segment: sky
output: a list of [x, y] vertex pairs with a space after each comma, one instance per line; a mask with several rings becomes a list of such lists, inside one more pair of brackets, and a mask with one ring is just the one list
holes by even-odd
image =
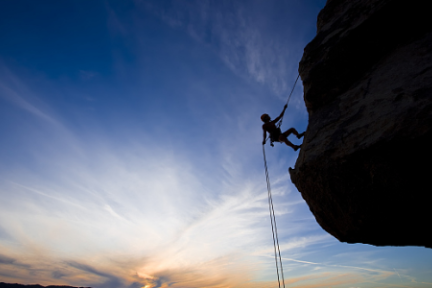
[[[0, 282], [27, 284], [89, 286], [96, 288], [172, 288], [188, 287], [229, 288], [278, 287], [275, 267], [262, 152], [261, 114], [268, 113], [274, 118], [280, 113], [298, 74], [298, 67], [305, 45], [315, 37], [317, 16], [326, 0], [153, 0], [118, 1], [50, 0], [1, 0], [0, 5]], [[377, 247], [369, 245], [341, 243], [318, 225], [307, 205], [289, 178], [288, 169], [294, 165], [299, 152], [277, 142], [274, 148], [266, 146], [286, 287], [432, 287], [432, 250], [420, 247]], [[299, 79], [285, 115], [283, 129], [294, 127], [301, 133], [306, 129], [308, 116], [304, 105], [302, 83]], [[301, 144], [301, 140], [290, 138], [294, 144]]]

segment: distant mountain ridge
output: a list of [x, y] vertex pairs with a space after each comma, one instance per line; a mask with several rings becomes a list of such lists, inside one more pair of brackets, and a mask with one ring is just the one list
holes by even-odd
[[0, 282], [0, 288], [92, 288], [90, 287], [77, 287], [62, 285], [54, 285], [44, 286], [37, 284], [27, 285], [19, 284], [15, 283], [15, 284]]

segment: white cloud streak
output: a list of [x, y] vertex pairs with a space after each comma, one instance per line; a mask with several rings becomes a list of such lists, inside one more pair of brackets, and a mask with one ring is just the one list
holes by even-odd
[[172, 1], [167, 5], [162, 6], [148, 1], [137, 1], [138, 5], [156, 14], [169, 25], [177, 29], [183, 29], [188, 32], [191, 37], [213, 49], [224, 63], [238, 76], [266, 85], [277, 95], [284, 99], [297, 75], [297, 64], [299, 60], [293, 58], [292, 49], [295, 49], [294, 40], [286, 37], [295, 27], [279, 27], [283, 34], [273, 30], [274, 26], [268, 24], [272, 21], [271, 13], [277, 8], [260, 1], [237, 2], [227, 1], [181, 1]]
[[60, 124], [55, 119], [44, 112], [34, 104], [33, 104], [22, 96], [22, 94], [26, 94], [28, 98], [32, 93], [26, 89], [26, 85], [21, 81], [12, 73], [7, 69], [4, 66], [0, 72], [3, 79], [0, 83], [0, 96], [6, 100], [14, 104], [20, 108], [25, 110], [29, 112], [33, 115], [39, 118], [49, 122], [52, 124], [56, 125]]
[[[5, 90], [19, 100], [10, 102], [36, 116], [37, 126], [50, 131], [51, 138], [39, 137], [33, 138], [27, 149], [35, 155], [36, 162], [32, 167], [18, 166], [7, 169], [0, 182], [0, 227], [10, 236], [10, 240], [0, 239], [1, 251], [8, 251], [3, 257], [10, 279], [37, 279], [26, 272], [38, 273], [41, 284], [49, 284], [54, 275], [66, 283], [84, 285], [93, 283], [98, 287], [126, 287], [137, 281], [157, 288], [160, 281], [185, 281], [193, 287], [215, 282], [208, 287], [217, 287], [229, 277], [228, 286], [233, 281], [238, 284], [246, 279], [260, 281], [252, 273], [263, 265], [256, 262], [250, 252], [264, 245], [268, 237], [267, 209], [263, 178], [244, 177], [246, 170], [233, 159], [241, 150], [221, 152], [225, 157], [209, 159], [218, 167], [224, 167], [222, 173], [213, 173], [219, 170], [201, 171], [197, 164], [180, 150], [171, 150], [160, 143], [152, 144], [146, 136], [130, 135], [131, 138], [140, 137], [139, 141], [126, 141], [121, 145], [109, 139], [99, 138], [93, 135], [91, 139], [68, 129], [61, 123], [48, 113], [49, 109], [32, 104], [29, 110], [25, 93], [20, 95], [10, 86]], [[134, 262], [123, 269], [115, 268], [114, 262], [128, 262]], [[20, 86], [26, 88], [25, 81], [20, 81]], [[53, 148], [42, 150], [37, 148], [48, 146]], [[211, 175], [208, 179], [197, 175]], [[26, 268], [13, 263], [24, 263]], [[20, 259], [11, 262], [6, 259]], [[236, 271], [237, 277], [229, 271]]]

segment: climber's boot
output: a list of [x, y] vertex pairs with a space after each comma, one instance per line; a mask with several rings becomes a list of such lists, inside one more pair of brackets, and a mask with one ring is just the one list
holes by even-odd
[[299, 139], [305, 135], [305, 132], [301, 133], [296, 137]]

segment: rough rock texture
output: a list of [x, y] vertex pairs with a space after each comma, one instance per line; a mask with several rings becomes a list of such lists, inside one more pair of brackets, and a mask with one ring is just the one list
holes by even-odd
[[299, 70], [304, 86], [304, 97], [309, 115], [309, 122], [303, 145], [294, 169], [290, 171], [292, 180], [308, 204], [317, 221], [324, 229], [342, 242], [378, 245], [414, 245], [432, 247], [430, 200], [432, 189], [432, 21], [428, 1], [368, 0], [329, 0], [318, 16], [316, 37], [306, 46]]

